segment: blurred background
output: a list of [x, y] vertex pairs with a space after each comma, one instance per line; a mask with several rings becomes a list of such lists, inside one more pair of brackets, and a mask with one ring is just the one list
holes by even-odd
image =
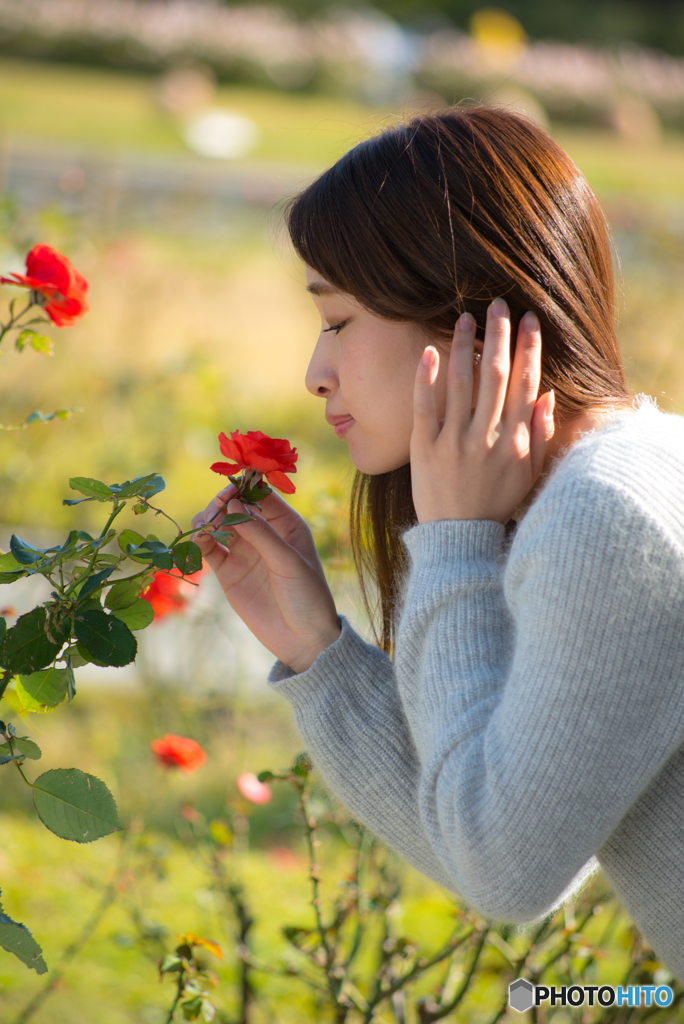
[[[488, 8], [469, 0], [379, 0], [374, 6], [295, 0], [280, 5], [190, 0], [0, 0], [0, 271], [22, 271], [26, 252], [39, 240], [65, 252], [90, 282], [90, 312], [75, 328], [53, 329], [55, 356], [5, 350], [0, 367], [0, 422], [17, 426], [34, 410], [74, 409], [70, 419], [0, 433], [0, 542], [16, 531], [33, 542], [77, 526], [95, 526], [98, 504], [65, 509], [69, 476], [86, 474], [111, 482], [157, 470], [168, 480], [162, 507], [185, 525], [219, 488], [209, 466], [218, 456], [217, 433], [255, 428], [290, 440], [301, 452], [293, 504], [310, 522], [342, 609], [364, 624], [350, 572], [345, 507], [352, 474], [345, 447], [322, 421], [323, 406], [305, 392], [302, 379], [319, 326], [280, 220], [282, 203], [359, 140], [412, 113], [472, 98], [520, 109], [548, 128], [588, 177], [610, 219], [621, 276], [619, 332], [631, 387], [655, 396], [665, 411], [684, 412], [684, 8], [680, 0], [519, 0]], [[256, 906], [306, 914], [304, 874], [282, 886], [283, 873], [302, 866], [294, 800], [283, 796], [256, 810], [234, 795], [237, 772], [282, 767], [299, 747], [296, 733], [282, 704], [272, 702], [264, 682], [271, 659], [234, 619], [206, 576], [185, 607], [142, 635], [140, 664], [132, 670], [83, 670], [76, 704], [23, 723], [44, 748], [44, 768], [76, 764], [109, 781], [126, 821], [141, 815], [167, 873], [145, 891], [153, 919], [169, 932], [220, 928], [211, 893], [188, 859], [178, 807], [186, 800], [233, 832], [243, 875], [253, 883]], [[74, 850], [38, 826], [23, 789], [3, 777], [0, 881], [6, 911], [32, 926], [53, 963], [87, 915], [114, 859], [115, 837]], [[140, 963], [139, 936], [115, 912], [34, 1018], [39, 1022], [161, 1022], [164, 1001], [150, 963]], [[150, 759], [149, 740], [166, 732], [192, 736], [209, 751], [208, 765], [190, 778], [164, 777]], [[0, 957], [0, 1019], [12, 1020], [41, 983], [11, 958]], [[421, 929], [439, 928], [450, 901], [441, 891], [410, 874]], [[326, 1020], [283, 988], [259, 1020]], [[33, 605], [37, 591], [24, 581], [1, 595], [8, 617]], [[332, 865], [344, 860], [334, 828], [324, 843]], [[264, 948], [280, 948], [273, 920], [261, 935]], [[486, 1020], [472, 1007], [463, 1020]]]

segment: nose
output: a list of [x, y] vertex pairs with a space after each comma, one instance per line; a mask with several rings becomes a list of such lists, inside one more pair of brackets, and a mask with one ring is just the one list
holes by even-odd
[[307, 390], [316, 397], [329, 398], [334, 394], [339, 384], [334, 356], [333, 345], [327, 337], [321, 334], [314, 349], [306, 374], [305, 383]]

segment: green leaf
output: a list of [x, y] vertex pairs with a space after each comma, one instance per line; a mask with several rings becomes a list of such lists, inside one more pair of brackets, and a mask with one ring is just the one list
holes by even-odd
[[5, 584], [10, 584], [23, 577], [27, 575], [25, 571], [21, 572], [15, 573], [0, 572], [0, 585]]
[[135, 479], [131, 481], [127, 481], [121, 485], [112, 485], [112, 489], [122, 498], [126, 498], [139, 496], [147, 499], [165, 489], [166, 484], [163, 478], [155, 472]]
[[[125, 554], [129, 546], [136, 546], [142, 544], [145, 540], [144, 536], [131, 529], [125, 529], [118, 535], [118, 542], [121, 549]], [[138, 561], [143, 561], [143, 559], [135, 559]]]
[[[37, 744], [33, 741], [25, 737], [16, 737], [13, 742], [15, 749], [15, 753], [18, 752], [26, 757], [33, 760], [37, 760], [41, 758], [42, 752]], [[0, 745], [0, 755], [4, 757], [11, 754], [9, 743], [4, 743]]]
[[71, 488], [89, 497], [95, 498], [100, 501], [105, 501], [113, 496], [113, 492], [109, 486], [93, 478], [77, 477], [69, 479], [69, 484]]
[[49, 422], [57, 418], [63, 420], [69, 419], [73, 413], [83, 411], [79, 409], [61, 409], [45, 415], [41, 410], [36, 410], [28, 416], [23, 426], [29, 425], [35, 422]]
[[52, 339], [40, 334], [36, 331], [32, 331], [30, 327], [28, 327], [18, 334], [14, 345], [19, 352], [23, 352], [28, 344], [37, 352], [42, 352], [46, 355], [52, 355]]
[[245, 513], [232, 513], [224, 516], [219, 525], [221, 527], [226, 527], [252, 521], [253, 517]]
[[134, 661], [137, 651], [137, 642], [127, 625], [114, 616], [100, 611], [86, 611], [81, 615], [77, 615], [74, 621], [74, 632], [78, 640], [97, 661], [105, 665], [121, 667]]
[[97, 661], [87, 649], [81, 644], [77, 644], [77, 653], [76, 658], [80, 660], [79, 668], [86, 664], [93, 664], [103, 666], [103, 663]]
[[169, 571], [173, 568], [174, 563], [171, 551], [165, 543], [149, 537], [142, 544], [136, 545], [127, 545], [126, 552], [128, 555], [136, 560], [146, 562], [151, 562], [155, 567]]
[[181, 1005], [182, 1015], [185, 1020], [197, 1020], [202, 1010], [202, 999], [200, 996], [196, 996], [190, 1000], [184, 1001]]
[[39, 974], [44, 974], [48, 969], [42, 955], [42, 949], [33, 938], [30, 931], [22, 924], [16, 922], [2, 911], [2, 904], [0, 904], [0, 947], [13, 954], [28, 967], [35, 970]]
[[163, 956], [159, 965], [159, 969], [160, 973], [169, 973], [181, 971], [183, 967], [183, 962], [181, 958], [175, 954], [172, 953], [168, 953]]
[[53, 350], [53, 343], [50, 338], [39, 334], [35, 331], [29, 328], [25, 328], [20, 333], [15, 341], [15, 345], [18, 351], [22, 351], [29, 343], [36, 352], [46, 354], [52, 354]]
[[[0, 756], [0, 765], [6, 764], [12, 761], [16, 761], [21, 759], [22, 755], [18, 752], [13, 754], [12, 753], [4, 754]], [[6, 745], [3, 745], [6, 746], [8, 750], [10, 748]]]
[[256, 503], [263, 499], [267, 496], [272, 493], [272, 489], [264, 479], [260, 484], [256, 484], [243, 491], [241, 495], [241, 500], [245, 501], [251, 504]]
[[40, 335], [34, 332], [30, 340], [31, 347], [37, 352], [47, 354], [52, 354], [53, 350], [53, 342], [49, 337]]
[[119, 610], [131, 607], [138, 599], [142, 593], [143, 585], [140, 580], [126, 580], [118, 583], [111, 587], [105, 599], [105, 606], [110, 609], [115, 610]]
[[172, 557], [174, 563], [183, 575], [191, 575], [201, 570], [203, 564], [201, 551], [197, 545], [191, 541], [183, 541], [172, 548]]
[[69, 703], [73, 700], [76, 694], [75, 676], [73, 669], [73, 659], [70, 655], [67, 659], [67, 692]]
[[14, 673], [30, 674], [46, 667], [56, 657], [68, 635], [68, 625], [63, 624], [61, 629], [51, 628], [55, 637], [54, 641], [49, 638], [46, 631], [48, 622], [46, 608], [37, 607], [28, 613], [20, 617], [14, 627], [8, 630], [0, 643], [0, 664]]
[[33, 785], [34, 804], [39, 816], [48, 829], [61, 838], [81, 843], [91, 842], [120, 829], [115, 801], [107, 787], [102, 781], [76, 768], [51, 770], [42, 774]]
[[7, 623], [5, 617], [0, 617], [0, 642], [5, 634], [7, 630]]
[[163, 553], [170, 553], [170, 549], [167, 544], [149, 536], [139, 545], [144, 555], [147, 551], [152, 554]]
[[151, 604], [146, 600], [141, 598], [136, 600], [134, 604], [128, 607], [120, 609], [114, 609], [112, 614], [127, 625], [130, 630], [140, 630], [145, 628], [153, 622], [154, 618], [154, 611]]
[[313, 763], [307, 752], [301, 752], [295, 759], [292, 770], [294, 775], [301, 777], [304, 777], [311, 773], [313, 769]]
[[24, 567], [22, 563], [18, 561], [14, 554], [11, 551], [0, 556], [0, 573], [7, 573], [24, 572]]
[[114, 571], [114, 567], [110, 567], [87, 578], [79, 590], [78, 596], [80, 601], [99, 587]]
[[13, 554], [17, 562], [23, 566], [41, 561], [45, 553], [17, 536], [13, 534], [10, 540], [11, 555]]
[[66, 669], [59, 669], [52, 666], [50, 668], [27, 675], [19, 675], [15, 681], [15, 690], [19, 695], [26, 710], [37, 710], [55, 707], [63, 701], [67, 693], [68, 683], [68, 674]]

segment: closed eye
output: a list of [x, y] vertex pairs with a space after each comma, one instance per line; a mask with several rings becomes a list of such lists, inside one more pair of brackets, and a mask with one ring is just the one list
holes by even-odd
[[331, 331], [335, 331], [337, 333], [346, 325], [347, 321], [344, 321], [336, 325], [333, 325], [323, 330], [322, 333], [326, 333]]

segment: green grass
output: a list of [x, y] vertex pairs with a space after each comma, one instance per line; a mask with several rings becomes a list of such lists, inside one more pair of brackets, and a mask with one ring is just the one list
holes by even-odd
[[678, 135], [667, 135], [660, 146], [635, 145], [613, 136], [607, 132], [564, 128], [558, 127], [553, 133], [558, 142], [564, 147], [602, 200], [620, 199], [637, 203], [640, 214], [653, 212], [667, 203], [684, 199], [684, 138]]
[[[14, 137], [110, 151], [131, 150], [173, 153], [187, 152], [181, 134], [181, 123], [163, 111], [156, 100], [156, 78], [108, 71], [5, 59], [0, 60], [0, 133], [7, 143]], [[221, 86], [215, 98], [214, 104], [252, 117], [262, 131], [262, 140], [253, 154], [253, 159], [323, 166], [337, 159], [349, 146], [373, 129], [388, 112], [342, 99], [282, 93], [266, 89]]]
[[[234, 912], [209, 864], [213, 847], [206, 839], [206, 822], [229, 819], [236, 835], [233, 847], [221, 847], [219, 857], [229, 880], [241, 884], [245, 906], [255, 922], [249, 938], [251, 952], [265, 968], [252, 975], [258, 995], [249, 1024], [326, 1024], [333, 1021], [328, 1005], [300, 980], [277, 973], [282, 966], [304, 960], [282, 935], [284, 925], [313, 927], [308, 863], [294, 790], [286, 783], [272, 783], [273, 800], [255, 808], [240, 798], [234, 782], [238, 770], [278, 769], [289, 764], [299, 745], [292, 724], [270, 704], [216, 695], [200, 698], [173, 687], [163, 689], [144, 676], [128, 697], [85, 686], [73, 706], [45, 715], [29, 715], [23, 724], [44, 750], [43, 761], [27, 769], [29, 775], [73, 761], [111, 784], [123, 822], [132, 829], [124, 845], [116, 834], [87, 846], [64, 842], [45, 830], [32, 812], [25, 787], [11, 771], [0, 828], [3, 836], [0, 863], [4, 912], [31, 928], [53, 973], [71, 942], [79, 944], [78, 954], [64, 965], [60, 982], [30, 1020], [41, 1024], [164, 1024], [173, 993], [172, 980], [158, 981], [156, 962], [187, 931], [219, 943], [224, 953], [223, 962], [207, 955], [207, 965], [217, 973], [216, 1003], [229, 1022], [237, 1019], [238, 979]], [[561, 913], [557, 925], [573, 928], [573, 912], [579, 921], [587, 898], [599, 908], [572, 941], [573, 960], [563, 955], [554, 971], [581, 970], [593, 948], [599, 949], [585, 981], [612, 984], [628, 970], [633, 941], [627, 916], [607, 897], [600, 879], [577, 906]], [[462, 913], [448, 893], [413, 870], [390, 860], [388, 870], [398, 873], [400, 892], [389, 902], [389, 935], [410, 941], [428, 956], [444, 943]], [[513, 927], [487, 944], [468, 1000], [447, 1018], [452, 1024], [491, 1024], [512, 972], [507, 957], [519, 955], [529, 940]], [[329, 806], [322, 791], [315, 788], [309, 807], [325, 821], [316, 854], [320, 867], [323, 916], [330, 915], [335, 896], [352, 871], [354, 855], [343, 834], [355, 834]], [[52, 976], [39, 977], [0, 950], [0, 1019], [6, 1024], [24, 1022], [22, 1012]], [[166, 730], [195, 737], [208, 752], [207, 764], [188, 777], [155, 766], [148, 741]], [[382, 940], [377, 921], [367, 928], [355, 974], [356, 983], [367, 995], [377, 972], [377, 951]], [[446, 966], [440, 964], [409, 989], [408, 1024], [419, 1024], [414, 1003], [441, 983]], [[82, 945], [79, 939], [113, 877], [115, 898]], [[377, 875], [366, 869], [360, 882], [367, 901], [377, 890]], [[192, 828], [180, 810], [190, 805], [203, 817]], [[565, 935], [558, 931], [551, 947], [541, 947], [531, 962], [538, 963]], [[385, 1006], [374, 1024], [389, 1024], [394, 1019]], [[647, 960], [640, 969], [651, 973], [657, 965]], [[11, 717], [5, 702], [0, 702], [2, 718]], [[347, 1024], [359, 1024], [360, 1017], [352, 1014]]]
[[[7, 144], [13, 138], [68, 144], [81, 149], [153, 151], [171, 153], [185, 153], [179, 122], [161, 110], [156, 97], [157, 78], [112, 71], [1, 58], [0, 63], [0, 134]], [[372, 107], [341, 98], [282, 92], [245, 86], [220, 86], [215, 104], [251, 116], [262, 130], [262, 140], [252, 156], [257, 160], [295, 163], [321, 167], [333, 162], [352, 144], [403, 114], [403, 110]], [[554, 133], [602, 197], [629, 196], [650, 202], [684, 198], [684, 139], [669, 135], [660, 147], [633, 146], [604, 131], [558, 127]]]

